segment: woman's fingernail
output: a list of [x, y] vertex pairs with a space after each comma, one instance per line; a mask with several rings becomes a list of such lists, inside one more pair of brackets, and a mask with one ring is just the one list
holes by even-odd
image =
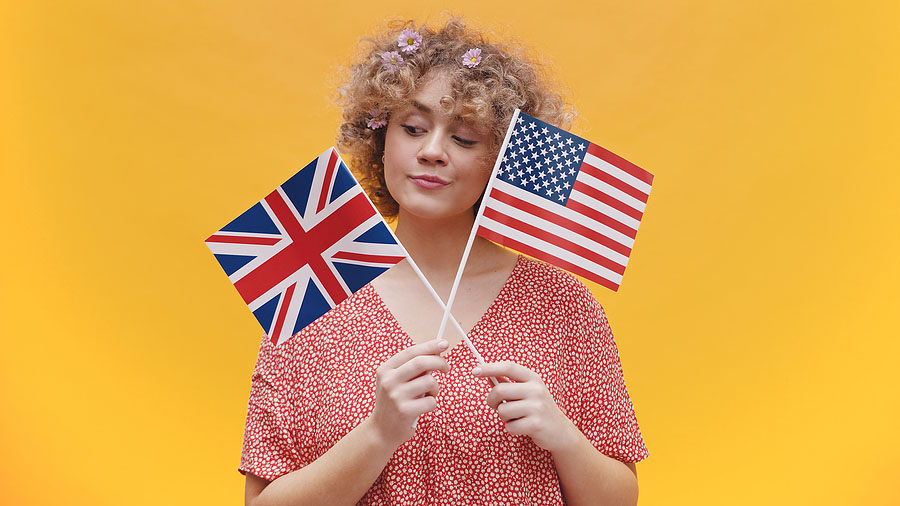
[[450, 346], [449, 345], [448, 341], [444, 340], [441, 340], [438, 345], [439, 349], [443, 350], [448, 348]]
[[477, 376], [480, 375], [481, 371], [481, 369], [480, 367], [476, 367], [471, 371], [473, 375]]

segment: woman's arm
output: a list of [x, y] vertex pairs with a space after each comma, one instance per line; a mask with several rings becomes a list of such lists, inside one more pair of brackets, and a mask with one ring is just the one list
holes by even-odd
[[418, 344], [403, 350], [380, 366], [376, 373], [376, 401], [372, 414], [323, 455], [303, 468], [282, 476], [271, 482], [248, 473], [245, 488], [245, 502], [247, 506], [303, 505], [307, 504], [328, 505], [356, 504], [376, 480], [396, 449], [414, 434], [413, 424], [419, 416], [435, 409], [438, 386], [430, 372], [439, 370], [447, 372], [447, 362], [438, 354], [449, 347], [446, 340]]
[[558, 407], [539, 375], [531, 370], [512, 362], [499, 362], [483, 365], [472, 372], [479, 377], [507, 377], [515, 382], [495, 385], [487, 397], [487, 404], [498, 412], [509, 433], [530, 436], [535, 443], [553, 455], [562, 490], [568, 505], [575, 506], [594, 504], [632, 506], [637, 504], [638, 488], [635, 464], [627, 464], [600, 453]]

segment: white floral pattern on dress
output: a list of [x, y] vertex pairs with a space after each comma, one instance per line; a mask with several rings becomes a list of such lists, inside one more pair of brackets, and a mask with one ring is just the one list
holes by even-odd
[[[374, 406], [375, 368], [412, 342], [370, 284], [277, 348], [264, 336], [252, 380], [240, 470], [271, 480], [298, 469], [318, 458], [370, 414]], [[488, 362], [512, 360], [540, 374], [557, 403], [600, 452], [628, 463], [643, 460], [648, 455], [622, 375], [618, 352], [603, 309], [581, 282], [567, 273], [542, 262], [521, 256], [503, 289], [468, 336]], [[397, 450], [359, 505], [411, 504], [564, 504], [552, 456], [527, 437], [507, 434], [500, 418], [484, 403], [490, 384], [470, 374], [476, 363], [466, 346], [457, 344], [446, 356], [451, 371], [436, 374], [440, 387], [437, 409], [421, 417], [414, 436]]]

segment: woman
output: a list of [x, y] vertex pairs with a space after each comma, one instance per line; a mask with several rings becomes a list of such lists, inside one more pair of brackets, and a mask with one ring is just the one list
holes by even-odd
[[[400, 263], [276, 349], [264, 337], [253, 379], [241, 471], [246, 473], [246, 504], [635, 504], [638, 496], [635, 463], [647, 455], [622, 377], [618, 354], [602, 309], [579, 281], [554, 267], [519, 256], [481, 238], [476, 238], [452, 312], [488, 363], [479, 366], [456, 334], [434, 341], [442, 314], [408, 264]], [[345, 120], [338, 139], [383, 215], [397, 218], [396, 234], [437, 291], [446, 300], [504, 133], [515, 108], [560, 126], [572, 117], [535, 67], [513, 47], [491, 43], [453, 18], [438, 31], [404, 25], [373, 41], [373, 49], [353, 67], [350, 82], [341, 89]], [[486, 377], [503, 377], [511, 379], [492, 388]]]

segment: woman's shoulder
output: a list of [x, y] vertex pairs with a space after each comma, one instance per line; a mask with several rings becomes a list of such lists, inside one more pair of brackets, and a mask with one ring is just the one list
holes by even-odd
[[549, 263], [528, 257], [521, 256], [514, 272], [520, 290], [536, 298], [551, 302], [558, 301], [577, 307], [583, 307], [593, 310], [602, 309], [590, 290], [584, 283], [575, 276]]
[[376, 292], [371, 285], [366, 285], [280, 344], [265, 343], [269, 338], [264, 336], [260, 351], [261, 355], [265, 350], [275, 360], [284, 363], [306, 362], [328, 348], [341, 345], [338, 341], [358, 335], [360, 330], [372, 326], [371, 320], [377, 313], [379, 301]]

